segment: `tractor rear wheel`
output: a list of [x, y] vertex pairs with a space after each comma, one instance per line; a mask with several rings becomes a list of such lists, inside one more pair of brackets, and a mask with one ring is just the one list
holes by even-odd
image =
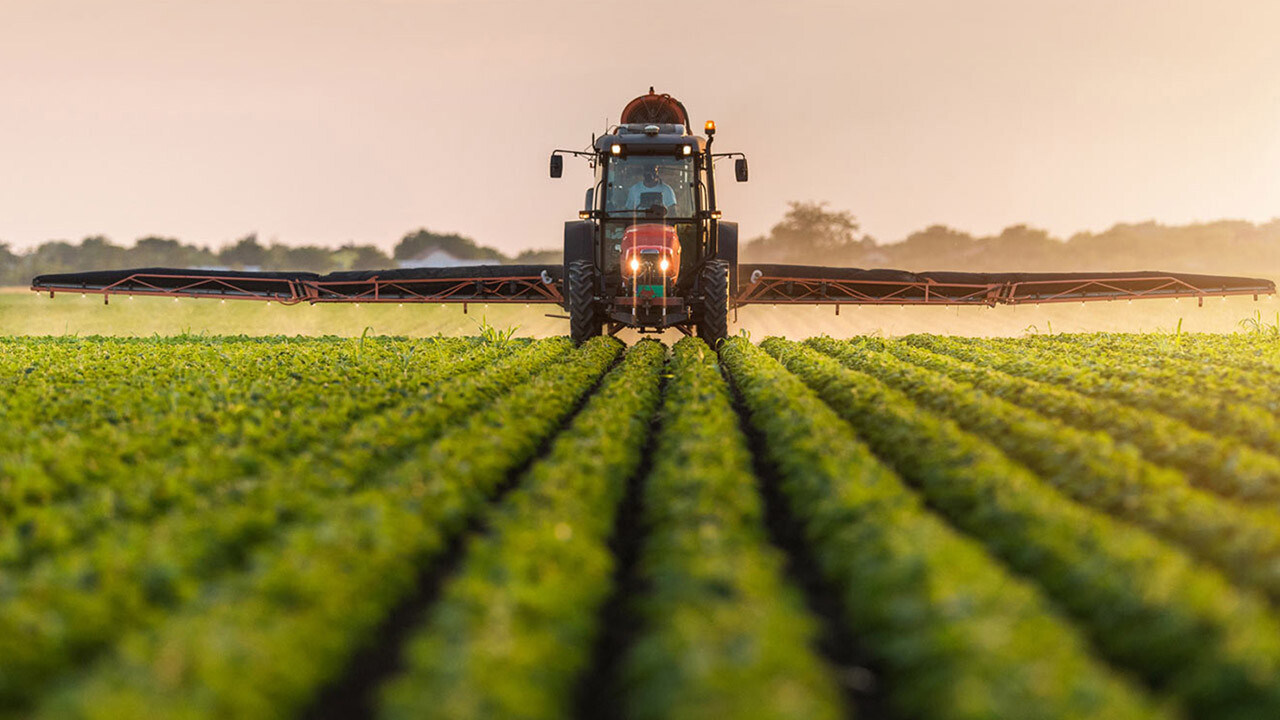
[[575, 260], [569, 264], [566, 282], [570, 320], [570, 335], [575, 344], [580, 343], [602, 334], [603, 327], [595, 301], [596, 281], [596, 269], [590, 260]]
[[709, 260], [704, 266], [699, 276], [701, 293], [699, 318], [696, 325], [698, 336], [714, 349], [718, 341], [725, 339], [728, 333], [729, 281], [729, 264], [723, 260]]

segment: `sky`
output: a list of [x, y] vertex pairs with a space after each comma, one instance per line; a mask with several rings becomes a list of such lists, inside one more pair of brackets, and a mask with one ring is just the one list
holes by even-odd
[[654, 86], [683, 100], [696, 127], [715, 119], [717, 149], [748, 154], [752, 180], [734, 184], [730, 165], [722, 166], [719, 194], [726, 219], [739, 220], [743, 238], [766, 233], [793, 201], [821, 201], [855, 214], [868, 234], [885, 243], [936, 223], [983, 235], [1023, 222], [1061, 236], [1147, 219], [1172, 224], [1228, 218], [1264, 222], [1280, 215], [1280, 7], [1274, 0], [1035, 0], [918, 0], [859, 2], [503, 2], [472, 0], [0, 0], [0, 240], [22, 250], [47, 240], [104, 234], [123, 245], [150, 234], [219, 247], [250, 233], [287, 244], [372, 243], [388, 249], [413, 228], [457, 232], [508, 252], [560, 246], [563, 220], [574, 219], [590, 177], [584, 163], [568, 158], [563, 179], [547, 178], [547, 157], [554, 148], [583, 148], [635, 96]]

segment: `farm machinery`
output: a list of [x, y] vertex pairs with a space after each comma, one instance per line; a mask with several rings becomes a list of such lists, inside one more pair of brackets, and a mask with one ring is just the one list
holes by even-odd
[[550, 177], [562, 178], [565, 155], [586, 160], [594, 174], [577, 219], [565, 223], [562, 265], [489, 265], [317, 273], [146, 268], [43, 275], [32, 280], [33, 291], [93, 293], [105, 296], [136, 295], [257, 300], [284, 303], [462, 303], [541, 303], [563, 307], [575, 342], [629, 328], [644, 333], [675, 329], [714, 342], [727, 336], [731, 314], [744, 305], [831, 305], [837, 314], [843, 305], [962, 305], [985, 306], [1156, 298], [1203, 298], [1214, 296], [1275, 294], [1275, 283], [1262, 279], [1152, 271], [1092, 273], [1009, 273], [931, 272], [738, 262], [738, 224], [723, 220], [717, 205], [715, 163], [733, 158], [735, 180], [748, 181], [747, 159], [740, 153], [714, 153], [715, 123], [708, 120], [696, 136], [683, 103], [652, 89], [625, 105], [618, 123], [582, 150], [555, 150], [550, 157]]
[[739, 153], [712, 153], [715, 122], [705, 123], [705, 136], [694, 135], [685, 106], [670, 96], [656, 94], [651, 87], [649, 94], [635, 98], [623, 108], [620, 124], [594, 140], [589, 151], [557, 150], [551, 157], [550, 176], [561, 177], [564, 154], [586, 158], [595, 174], [578, 221], [565, 223], [563, 286], [573, 339], [578, 340], [628, 327], [644, 332], [677, 328], [712, 340], [725, 337], [738, 271], [738, 224], [722, 220], [716, 204], [715, 159], [734, 157], [736, 180], [748, 181], [747, 159]]

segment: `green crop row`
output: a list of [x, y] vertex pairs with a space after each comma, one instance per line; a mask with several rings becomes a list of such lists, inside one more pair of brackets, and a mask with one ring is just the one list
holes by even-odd
[[[413, 392], [414, 403], [402, 400], [345, 428], [331, 427], [331, 437], [318, 438], [280, 463], [264, 452], [259, 458], [253, 449], [199, 446], [179, 472], [134, 473], [125, 468], [110, 482], [99, 483], [77, 501], [27, 507], [15, 515], [14, 523], [0, 530], [0, 566], [22, 566], [52, 550], [65, 552], [108, 528], [113, 532], [104, 542], [109, 549], [135, 537], [163, 536], [181, 541], [193, 532], [192, 548], [207, 547], [211, 539], [205, 514], [230, 504], [268, 503], [284, 521], [299, 514], [300, 503], [339, 492], [368, 475], [399, 456], [395, 454], [432, 435], [455, 414], [523, 380], [527, 375], [567, 352], [568, 344], [561, 342], [542, 343], [502, 361], [484, 373], [428, 385]], [[223, 523], [216, 534], [238, 544], [237, 535], [247, 530], [251, 536], [270, 529], [270, 517], [236, 513], [217, 519]], [[454, 360], [448, 368], [434, 371], [437, 380], [495, 361], [503, 351], [487, 346]], [[363, 460], [360, 473], [339, 472], [352, 456]], [[388, 429], [383, 416], [407, 419]], [[377, 436], [361, 431], [370, 424], [377, 425]], [[105, 553], [117, 559], [128, 555], [121, 550]]]
[[1225, 401], [1210, 395], [1201, 395], [1192, 383], [1162, 384], [1114, 379], [1083, 367], [1075, 366], [1063, 360], [1061, 351], [1037, 350], [1030, 346], [1021, 346], [1014, 350], [999, 350], [995, 344], [937, 342], [930, 336], [907, 337], [908, 342], [956, 356], [961, 359], [989, 366], [1011, 374], [1052, 383], [1088, 395], [1113, 399], [1138, 408], [1151, 410], [1168, 415], [1206, 432], [1234, 436], [1266, 452], [1280, 455], [1280, 419], [1264, 408]]
[[1280, 350], [1274, 337], [1247, 334], [1226, 336], [1218, 335], [1195, 336], [1195, 343], [1186, 348], [1174, 348], [1171, 352], [1180, 357], [1195, 360], [1195, 353], [1212, 353], [1216, 362], [1223, 365], [1263, 373], [1274, 377], [1280, 374]]
[[837, 590], [848, 626], [884, 667], [893, 706], [904, 718], [1024, 718], [1159, 717], [1165, 714], [1091, 656], [1084, 639], [1060, 618], [1033, 587], [1011, 575], [976, 543], [960, 535], [922, 506], [920, 499], [858, 441], [849, 427], [798, 379], [767, 354], [738, 338], [721, 346], [722, 357], [764, 443], [764, 452], [780, 473], [781, 490], [813, 550], [822, 575]]
[[859, 432], [876, 453], [919, 488], [931, 505], [958, 527], [982, 541], [990, 551], [1019, 572], [1033, 579], [1088, 632], [1094, 644], [1109, 658], [1143, 676], [1159, 690], [1182, 701], [1197, 717], [1252, 718], [1280, 716], [1280, 625], [1263, 600], [1232, 588], [1221, 575], [1195, 564], [1188, 557], [1142, 531], [1071, 502], [989, 444], [913, 404], [906, 396], [809, 348], [775, 338], [764, 341], [763, 347], [799, 376]]
[[388, 718], [562, 718], [571, 714], [575, 684], [588, 665], [602, 605], [609, 594], [615, 562], [608, 543], [627, 478], [636, 472], [654, 412], [657, 408], [666, 349], [659, 343], [646, 341], [633, 347], [619, 367], [613, 370], [567, 430], [558, 436], [546, 457], [536, 463], [487, 520], [488, 532], [473, 539], [458, 574], [448, 582], [426, 625], [415, 632], [407, 648], [405, 669], [384, 691], [381, 716]]
[[1235, 439], [1218, 437], [1156, 412], [1136, 409], [1111, 399], [1086, 395], [1044, 382], [1007, 374], [991, 368], [964, 361], [942, 351], [953, 343], [951, 339], [929, 338], [929, 350], [903, 342], [863, 341], [872, 346], [881, 348], [904, 360], [981, 389], [992, 395], [1085, 430], [1104, 432], [1114, 440], [1132, 444], [1154, 462], [1179, 469], [1196, 485], [1221, 495], [1239, 500], [1275, 503], [1280, 500], [1280, 459], [1259, 451]]
[[[291, 717], [363, 712], [388, 718], [427, 717], [828, 717], [870, 714], [940, 720], [990, 718], [1280, 718], [1280, 383], [1280, 343], [1257, 336], [1119, 336], [1106, 334], [983, 340], [918, 336], [900, 340], [724, 342], [718, 355], [694, 338], [667, 349], [646, 340], [625, 354], [614, 339], [518, 341], [488, 339], [0, 338], [0, 601], [0, 718]], [[356, 701], [325, 708], [340, 693]]]
[[[435, 380], [461, 352], [480, 347], [478, 343], [453, 341], [418, 342], [397, 350], [417, 357], [408, 367], [389, 362], [388, 352], [365, 352], [355, 361], [324, 346], [289, 348], [231, 343], [222, 349], [205, 345], [173, 346], [131, 355], [132, 363], [143, 357], [158, 369], [108, 381], [98, 379], [89, 392], [60, 382], [56, 372], [25, 373], [11, 395], [0, 399], [0, 417], [7, 417], [20, 432], [5, 434], [0, 459], [6, 481], [0, 489], [0, 518], [20, 507], [57, 501], [90, 487], [96, 496], [127, 478], [174, 477], [188, 463], [207, 457], [212, 451], [244, 445], [254, 446], [258, 456], [287, 450], [313, 440], [350, 417], [370, 412], [411, 394], [415, 385]], [[71, 410], [80, 423], [58, 418], [38, 398], [78, 398]], [[112, 366], [116, 359], [109, 354], [95, 360]], [[358, 382], [365, 392], [353, 394], [347, 388]], [[96, 411], [85, 405], [107, 403]]]
[[[252, 404], [279, 385], [303, 384], [300, 370], [339, 377], [337, 373], [345, 370], [355, 377], [389, 377], [393, 369], [412, 369], [412, 363], [386, 362], [396, 356], [408, 358], [415, 354], [456, 351], [477, 343], [475, 339], [435, 338], [424, 340], [391, 340], [304, 342], [247, 342], [234, 339], [182, 342], [87, 340], [72, 345], [44, 340], [32, 341], [21, 348], [22, 361], [0, 378], [6, 391], [0, 404], [0, 413], [36, 438], [42, 434], [110, 432], [112, 426], [162, 421], [167, 413], [178, 413], [216, 422], [223, 418], [203, 414], [210, 408], [230, 408], [241, 403]], [[19, 448], [26, 443], [9, 435], [0, 439], [0, 448]], [[385, 356], [377, 365], [365, 361], [376, 355]], [[191, 428], [200, 433], [207, 428]]]
[[[1121, 380], [1160, 385], [1195, 383], [1198, 392], [1220, 398], [1253, 404], [1273, 412], [1280, 410], [1280, 378], [1256, 371], [1221, 365], [1214, 362], [1216, 353], [1202, 349], [1194, 359], [1185, 359], [1166, 353], [1150, 353], [1148, 343], [1133, 340], [1100, 342], [1093, 336], [1076, 336], [1069, 339], [1054, 336], [1041, 338], [1035, 337], [1018, 341], [1017, 347], [1031, 347], [1069, 358], [1071, 362], [1107, 377]], [[1007, 341], [992, 341], [1004, 350], [1015, 347]]]
[[639, 634], [624, 661], [621, 672], [626, 716], [636, 718], [741, 718], [832, 718], [840, 716], [837, 686], [812, 647], [816, 628], [796, 591], [785, 581], [783, 557], [768, 545], [762, 501], [754, 483], [750, 457], [714, 354], [700, 339], [688, 338], [675, 344], [652, 468], [644, 486], [642, 519], [645, 535], [638, 565], [645, 592], [635, 601]]
[[1217, 364], [1263, 373], [1274, 377], [1280, 375], [1280, 350], [1277, 346], [1276, 337], [1247, 334], [1225, 336], [1217, 335], [1194, 336], [1195, 343], [1187, 343], [1187, 347], [1176, 347], [1169, 351], [1176, 356], [1194, 360], [1197, 353], [1212, 353]]
[[1274, 389], [1280, 381], [1280, 351], [1274, 338], [1252, 335], [1182, 334], [1176, 335], [1143, 335], [1100, 333], [1088, 333], [1032, 337], [1011, 342], [999, 341], [1003, 350], [1024, 342], [1065, 349], [1077, 346], [1133, 353], [1123, 361], [1146, 367], [1158, 368], [1171, 361], [1195, 377], [1234, 377], [1249, 382], [1260, 382]]
[[1237, 581], [1280, 599], [1280, 515], [1251, 509], [1191, 487], [1182, 473], [1145, 462], [1132, 446], [1118, 445], [1104, 434], [1080, 431], [937, 373], [856, 344], [816, 338], [807, 344], [853, 368], [866, 373], [909, 396], [917, 405], [949, 417], [966, 430], [980, 436], [1032, 470], [1067, 497], [1143, 527], [1186, 548], [1194, 554], [1213, 563]]
[[[547, 370], [570, 352], [567, 339], [542, 341], [483, 371], [438, 385], [410, 422], [394, 425], [398, 432], [381, 438], [383, 445], [366, 445], [360, 432], [340, 444], [328, 464], [318, 463], [299, 473], [289, 464], [252, 482], [225, 484], [202, 502], [146, 522], [123, 522], [85, 544], [40, 560], [16, 576], [0, 576], [0, 706], [25, 703], [55, 677], [93, 657], [131, 627], [149, 627], [175, 608], [199, 597], [210, 579], [245, 565], [259, 546], [268, 545], [292, 525], [319, 526], [356, 491], [374, 492], [393, 480], [389, 471], [406, 450], [429, 440], [451, 425], [466, 420], [466, 414], [540, 372], [553, 377], [560, 370]], [[363, 459], [363, 469], [350, 467], [356, 457]]]
[[350, 658], [394, 607], [413, 592], [420, 569], [433, 563], [512, 472], [531, 458], [620, 354], [621, 344], [610, 338], [600, 338], [575, 351], [568, 360], [535, 377], [414, 452], [410, 461], [397, 467], [380, 486], [355, 492], [327, 511], [320, 522], [295, 528], [269, 549], [256, 555], [246, 571], [204, 588], [200, 596], [169, 615], [152, 630], [129, 634], [112, 657], [46, 699], [36, 717], [199, 717], [272, 718], [296, 714], [345, 669]]
[[[423, 402], [444, 381], [490, 364], [508, 352], [498, 347], [479, 345], [462, 354], [442, 353], [427, 360], [412, 374], [412, 385], [381, 390], [366, 377], [361, 385], [370, 388], [358, 403], [329, 403], [295, 385], [252, 411], [256, 419], [228, 410], [237, 417], [231, 423], [258, 428], [251, 436], [231, 438], [228, 433], [211, 432], [186, 443], [180, 450], [136, 458], [112, 444], [71, 454], [61, 462], [94, 468], [95, 478], [59, 479], [66, 491], [58, 502], [32, 500], [14, 509], [0, 533], [0, 567], [25, 564], [41, 554], [70, 548], [104, 529], [126, 522], [143, 522], [162, 513], [192, 509], [211, 510], [221, 501], [234, 501], [276, 469], [275, 457], [304, 457], [314, 471], [317, 447], [328, 451], [340, 446], [365, 419]], [[227, 478], [237, 478], [234, 495], [223, 492]], [[145, 443], [148, 433], [140, 433], [135, 442]], [[335, 387], [327, 392], [351, 396]]]

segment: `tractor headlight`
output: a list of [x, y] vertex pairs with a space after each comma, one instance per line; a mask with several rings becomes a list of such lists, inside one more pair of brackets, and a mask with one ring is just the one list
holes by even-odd
[[668, 259], [664, 257], [660, 261], [659, 266], [661, 270], [665, 272], [670, 267], [670, 263]]
[[692, 154], [692, 148], [688, 145], [684, 145], [682, 148], [682, 154], [687, 156]]
[[629, 263], [630, 269], [634, 272], [638, 272], [640, 268], [640, 261], [636, 258], [632, 258]]
[[611, 154], [616, 155], [621, 155], [622, 150], [622, 146], [619, 144], [611, 144]]

